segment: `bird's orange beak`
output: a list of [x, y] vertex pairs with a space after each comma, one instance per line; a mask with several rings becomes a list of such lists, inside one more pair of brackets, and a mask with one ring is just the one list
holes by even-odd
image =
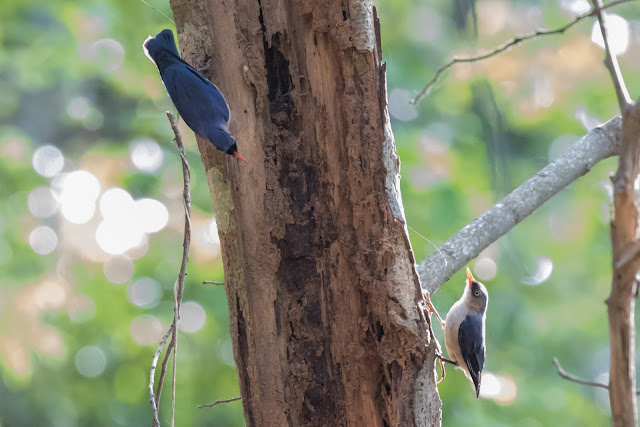
[[470, 286], [472, 285], [474, 279], [472, 275], [471, 270], [467, 267], [466, 271], [467, 277], [467, 285]]
[[248, 163], [246, 159], [238, 152], [237, 151], [233, 153], [234, 156], [243, 161], [246, 163]]

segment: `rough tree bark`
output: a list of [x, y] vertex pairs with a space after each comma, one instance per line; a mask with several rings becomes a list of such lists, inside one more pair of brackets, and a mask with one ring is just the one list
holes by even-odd
[[359, 425], [382, 426], [440, 425], [441, 405], [434, 382], [434, 353], [420, 305], [422, 297], [399, 194], [399, 165], [387, 112], [385, 70], [381, 57], [377, 19], [371, 0], [256, 0], [199, 1], [171, 0], [183, 57], [194, 65], [212, 60], [208, 75], [226, 95], [232, 113], [231, 130], [248, 165], [216, 151], [207, 141], [198, 141], [214, 204], [221, 242], [232, 339], [247, 425], [263, 426]]

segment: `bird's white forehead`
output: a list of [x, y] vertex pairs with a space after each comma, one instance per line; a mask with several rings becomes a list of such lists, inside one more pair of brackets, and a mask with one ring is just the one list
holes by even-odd
[[147, 39], [143, 42], [143, 50], [145, 55], [155, 64], [155, 62], [151, 56], [148, 50], [148, 44], [152, 39], [153, 41], [154, 37], [150, 35], [149, 35]]

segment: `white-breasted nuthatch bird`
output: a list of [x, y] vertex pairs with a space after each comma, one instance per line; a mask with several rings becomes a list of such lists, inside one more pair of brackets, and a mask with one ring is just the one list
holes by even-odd
[[469, 380], [473, 382], [477, 398], [479, 394], [481, 377], [485, 361], [485, 331], [486, 313], [488, 302], [488, 292], [484, 285], [474, 278], [468, 267], [466, 283], [462, 296], [451, 308], [446, 316], [444, 329], [445, 345], [449, 357], [458, 367], [462, 369]]

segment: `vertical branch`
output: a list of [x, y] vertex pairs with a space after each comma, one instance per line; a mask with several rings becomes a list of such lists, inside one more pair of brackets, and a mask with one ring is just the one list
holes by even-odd
[[640, 154], [640, 110], [637, 104], [623, 112], [623, 126], [622, 149], [617, 173], [613, 178], [615, 216], [611, 226], [613, 277], [611, 293], [607, 299], [610, 336], [611, 357], [609, 393], [613, 422], [613, 426], [637, 426], [637, 411], [635, 395], [635, 336], [634, 317], [635, 295], [637, 285], [635, 277], [640, 261], [637, 254], [630, 262], [622, 263], [638, 241], [638, 213], [636, 184], [638, 177]]
[[182, 161], [183, 177], [183, 200], [185, 215], [185, 219], [183, 239], [183, 255], [178, 279], [176, 283], [175, 290], [174, 327], [172, 341], [174, 345], [173, 354], [172, 399], [171, 424], [172, 427], [175, 425], [176, 375], [176, 365], [178, 345], [178, 335], [181, 303], [183, 296], [187, 262], [189, 254], [191, 234], [191, 222], [190, 218], [191, 212], [190, 185], [190, 171], [182, 139], [175, 116], [169, 110], [166, 113], [174, 133], [177, 147]]
[[637, 284], [635, 276], [640, 264], [640, 257], [628, 255], [638, 241], [638, 225], [639, 215], [637, 203], [638, 193], [637, 187], [640, 157], [640, 108], [630, 100], [616, 57], [611, 51], [603, 12], [599, 10], [602, 5], [601, 0], [592, 0], [593, 5], [598, 11], [597, 15], [605, 47], [605, 64], [611, 76], [622, 115], [622, 148], [617, 172], [613, 178], [615, 215], [611, 227], [613, 277], [611, 293], [607, 299], [610, 337], [610, 365], [609, 394], [613, 426], [637, 426], [637, 407], [635, 393], [635, 326], [634, 319], [635, 297]]
[[[153, 411], [153, 427], [159, 427], [159, 403], [169, 358], [173, 352], [172, 395], [171, 427], [175, 425], [176, 377], [176, 368], [178, 337], [178, 327], [180, 316], [180, 310], [184, 289], [184, 281], [186, 274], [186, 266], [189, 254], [191, 235], [191, 227], [190, 170], [187, 160], [181, 134], [178, 128], [177, 120], [171, 112], [167, 111], [166, 113], [175, 136], [176, 145], [181, 158], [183, 171], [183, 201], [185, 213], [185, 221], [183, 239], [183, 256], [180, 271], [174, 287], [174, 294], [175, 302], [173, 323], [162, 339], [154, 355], [151, 368], [149, 389], [151, 406]], [[170, 334], [171, 340], [168, 346], [167, 351], [163, 360], [156, 395], [153, 392], [154, 379], [158, 358]]]

